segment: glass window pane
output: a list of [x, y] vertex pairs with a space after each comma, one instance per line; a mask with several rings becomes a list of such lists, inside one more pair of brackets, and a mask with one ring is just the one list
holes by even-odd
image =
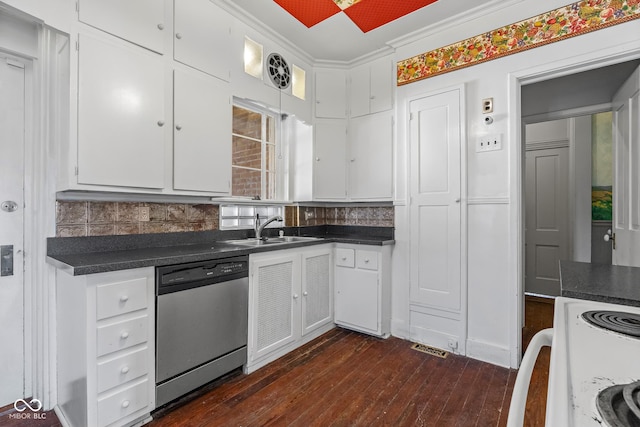
[[261, 196], [261, 170], [252, 170], [233, 167], [232, 170], [232, 195], [237, 196], [250, 197]]
[[245, 37], [244, 52], [244, 71], [252, 76], [262, 80], [263, 70], [263, 46], [247, 37]]
[[262, 126], [261, 119], [262, 115], [259, 113], [247, 110], [240, 107], [234, 106], [233, 109], [233, 128], [232, 133], [257, 139], [261, 139], [261, 132]]
[[300, 68], [293, 64], [292, 94], [296, 97], [303, 100], [305, 99], [306, 83], [305, 78], [306, 80], [306, 74], [304, 70]]
[[275, 145], [270, 144], [266, 144], [266, 151], [265, 166], [266, 170], [275, 173], [276, 169], [276, 149]]
[[276, 120], [274, 116], [266, 116], [266, 142], [275, 143], [275, 142]]
[[266, 172], [265, 177], [266, 181], [265, 198], [268, 199], [275, 199], [276, 185], [276, 173]]
[[261, 144], [260, 142], [236, 136], [233, 137], [232, 156], [232, 166], [241, 166], [259, 169], [262, 167], [261, 162]]

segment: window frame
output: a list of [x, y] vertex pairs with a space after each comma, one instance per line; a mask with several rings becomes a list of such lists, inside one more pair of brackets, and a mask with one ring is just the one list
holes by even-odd
[[[231, 136], [232, 142], [234, 137], [238, 137], [261, 143], [261, 165], [260, 169], [261, 179], [260, 200], [273, 201], [285, 200], [285, 190], [284, 186], [286, 170], [285, 165], [284, 152], [283, 123], [281, 114], [273, 109], [258, 104], [250, 101], [233, 97], [232, 107], [238, 107], [261, 115], [261, 139], [254, 138], [235, 133], [232, 128]], [[267, 182], [267, 145], [273, 145], [274, 149], [275, 163], [275, 168], [273, 172], [275, 175], [274, 186], [275, 184], [273, 198], [266, 198]], [[231, 196], [235, 198], [247, 198], [247, 196], [237, 195], [233, 194], [233, 172], [234, 168], [257, 171], [257, 168], [241, 166], [235, 166], [232, 159], [232, 191]], [[273, 117], [273, 131], [274, 135], [273, 142], [268, 142], [267, 125], [268, 117]]]

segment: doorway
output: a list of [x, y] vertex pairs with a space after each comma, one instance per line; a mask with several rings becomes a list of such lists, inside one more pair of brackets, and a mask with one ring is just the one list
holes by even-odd
[[[611, 244], [604, 241], [603, 237], [611, 227], [612, 161], [612, 134], [611, 113], [613, 96], [639, 64], [634, 60], [522, 86], [523, 160], [523, 201], [525, 293], [540, 296], [554, 297], [560, 295], [558, 260], [592, 262], [611, 262]], [[600, 89], [595, 91], [589, 89], [596, 86]], [[607, 84], [602, 85], [605, 74]]]
[[0, 153], [0, 169], [1, 173], [0, 186], [0, 244], [1, 250], [0, 301], [0, 340], [3, 344], [3, 349], [0, 353], [0, 376], [2, 383], [0, 390], [0, 407], [12, 403], [17, 399], [25, 397], [25, 305], [23, 257], [24, 251], [24, 164], [25, 142], [25, 64], [15, 58], [4, 56], [0, 52]]

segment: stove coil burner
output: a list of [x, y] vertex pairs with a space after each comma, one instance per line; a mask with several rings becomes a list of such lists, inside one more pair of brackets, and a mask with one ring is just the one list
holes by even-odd
[[582, 318], [588, 323], [601, 328], [636, 338], [640, 338], [640, 315], [632, 313], [617, 311], [609, 311], [598, 310], [594, 311], [588, 311], [581, 314]]
[[640, 426], [640, 380], [634, 383], [613, 385], [599, 392], [596, 398], [596, 406], [605, 424], [609, 427], [636, 427]]

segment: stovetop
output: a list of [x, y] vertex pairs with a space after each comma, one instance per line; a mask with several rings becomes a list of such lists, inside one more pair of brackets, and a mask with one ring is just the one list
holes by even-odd
[[[640, 381], [640, 337], [629, 335], [626, 327], [640, 321], [640, 308], [567, 298], [557, 298], [555, 303], [554, 330], [547, 402], [547, 426], [587, 427], [607, 425], [597, 407], [598, 394], [613, 386], [622, 386]], [[603, 320], [609, 328], [611, 323], [619, 331], [614, 331], [592, 324], [594, 318], [597, 324]], [[619, 396], [612, 400], [614, 406], [621, 402]], [[636, 427], [636, 423], [626, 425]], [[618, 425], [608, 424], [613, 427]]]

